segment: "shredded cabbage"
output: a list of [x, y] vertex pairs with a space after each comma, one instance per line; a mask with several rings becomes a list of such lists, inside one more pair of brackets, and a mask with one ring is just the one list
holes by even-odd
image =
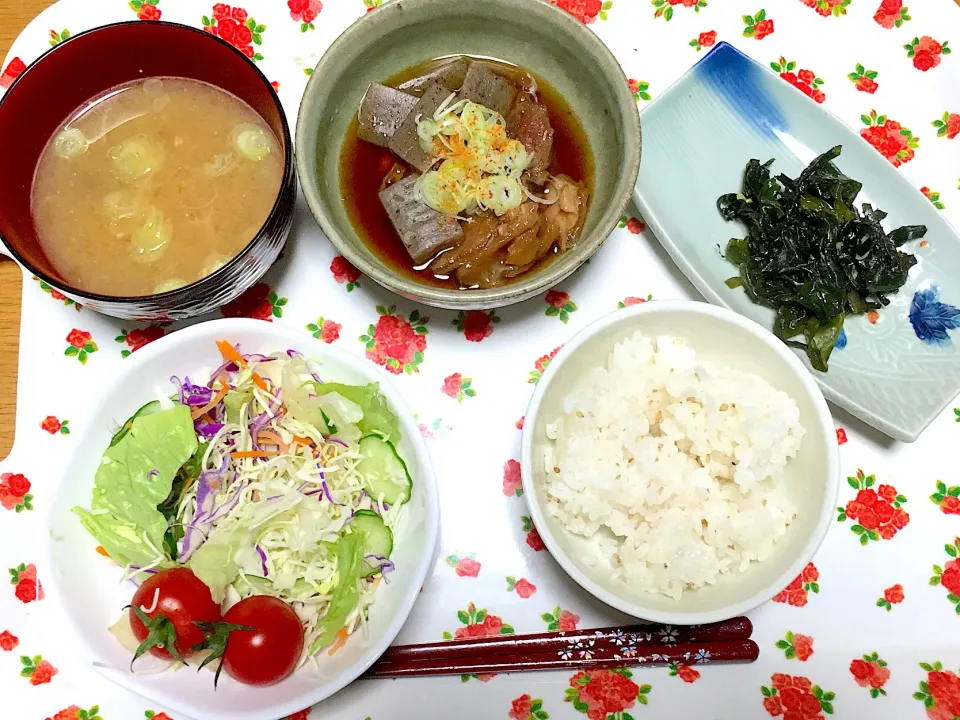
[[[176, 519], [188, 528], [179, 547], [179, 562], [187, 564], [220, 602], [257, 594], [272, 595], [290, 604], [305, 625], [305, 660], [335, 639], [341, 631], [352, 634], [364, 621], [382, 574], [362, 579], [364, 536], [351, 525], [357, 510], [371, 510], [379, 514], [387, 527], [395, 530], [402, 506], [387, 507], [367, 493], [363, 476], [356, 470], [361, 458], [356, 441], [371, 432], [397, 443], [400, 426], [375, 383], [364, 386], [317, 382], [314, 365], [297, 354], [277, 353], [269, 356], [247, 355], [245, 368], [228, 363], [217, 371], [206, 387], [216, 391], [222, 374], [231, 388], [219, 403], [195, 421], [198, 435], [209, 444], [202, 460], [200, 479], [183, 493]], [[184, 382], [184, 400], [203, 408], [207, 394]], [[233, 453], [264, 452], [264, 457], [235, 457]]]

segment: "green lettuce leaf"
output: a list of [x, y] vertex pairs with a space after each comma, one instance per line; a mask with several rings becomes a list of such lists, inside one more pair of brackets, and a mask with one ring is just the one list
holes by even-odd
[[240, 413], [243, 405], [250, 402], [253, 398], [253, 393], [250, 389], [243, 391], [232, 391], [227, 394], [224, 399], [225, 415], [225, 422], [239, 424], [240, 420]]
[[395, 444], [400, 441], [399, 421], [396, 415], [388, 408], [385, 398], [379, 393], [379, 383], [371, 383], [363, 386], [349, 385], [332, 382], [326, 383], [313, 383], [313, 392], [319, 396], [331, 393], [335, 393], [361, 407], [363, 417], [356, 423], [362, 436], [376, 432]]
[[357, 605], [360, 595], [358, 584], [363, 567], [363, 558], [364, 536], [360, 532], [342, 537], [334, 544], [328, 546], [337, 557], [339, 581], [331, 597], [326, 615], [319, 622], [317, 626], [321, 633], [312, 644], [309, 651], [311, 655], [333, 642], [337, 633], [344, 625], [347, 618]]
[[191, 458], [198, 446], [189, 407], [178, 405], [170, 409], [136, 417], [127, 433], [105, 451], [95, 476], [95, 484], [90, 512], [77, 506], [73, 509], [83, 525], [104, 548], [113, 560], [122, 565], [145, 565], [155, 561], [169, 523], [158, 507], [170, 494], [173, 479], [185, 462]]
[[196, 550], [188, 561], [188, 565], [195, 575], [208, 586], [215, 601], [220, 602], [224, 599], [227, 586], [233, 583], [239, 573], [240, 567], [235, 558], [239, 549], [248, 543], [250, 534], [248, 528], [241, 522], [224, 529], [214, 529], [207, 541]]

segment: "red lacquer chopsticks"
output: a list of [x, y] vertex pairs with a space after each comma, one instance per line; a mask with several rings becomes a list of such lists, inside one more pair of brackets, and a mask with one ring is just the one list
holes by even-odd
[[622, 666], [753, 662], [758, 657], [758, 646], [749, 638], [753, 627], [748, 619], [741, 617], [719, 623], [697, 626], [642, 625], [524, 635], [466, 639], [391, 648], [366, 673], [366, 677], [404, 677], [426, 675], [497, 673], [565, 669], [609, 668]]

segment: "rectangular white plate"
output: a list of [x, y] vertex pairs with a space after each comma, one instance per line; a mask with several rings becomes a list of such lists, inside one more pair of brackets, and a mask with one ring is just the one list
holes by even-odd
[[915, 240], [903, 248], [919, 258], [906, 283], [872, 324], [865, 316], [848, 316], [844, 328], [846, 346], [834, 349], [827, 374], [812, 370], [803, 351], [797, 351], [820, 385], [825, 397], [893, 438], [912, 442], [960, 391], [960, 240], [933, 205], [885, 158], [857, 134], [791, 85], [726, 43], [720, 43], [642, 113], [643, 151], [635, 199], [646, 221], [682, 271], [709, 302], [730, 308], [771, 329], [775, 312], [751, 302], [742, 289], [730, 290], [723, 282], [739, 272], [719, 252], [731, 237], [743, 237], [746, 229], [738, 223], [725, 221], [716, 210], [716, 199], [724, 193], [740, 191], [744, 167], [750, 159], [776, 159], [771, 171], [796, 177], [811, 160], [836, 144], [843, 147], [836, 164], [842, 172], [864, 183], [857, 204], [868, 203], [889, 213], [884, 225], [888, 231], [903, 225], [927, 225], [926, 246]]

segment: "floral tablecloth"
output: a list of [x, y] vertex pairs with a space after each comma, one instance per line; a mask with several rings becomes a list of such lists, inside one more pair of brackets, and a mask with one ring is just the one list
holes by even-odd
[[[755, 665], [542, 674], [359, 682], [316, 709], [292, 716], [340, 720], [428, 718], [609, 718], [808, 719], [828, 717], [950, 720], [960, 716], [960, 484], [955, 448], [960, 440], [960, 409], [949, 408], [914, 445], [896, 444], [835, 408], [844, 477], [837, 517], [817, 558], [772, 602], [751, 613], [762, 655]], [[335, 254], [301, 201], [286, 254], [263, 281], [221, 312], [290, 325], [388, 368], [419, 418], [438, 470], [443, 512], [440, 556], [399, 642], [607, 625], [628, 620], [593, 600], [567, 579], [546, 551], [526, 512], [517, 459], [526, 400], [557, 347], [593, 319], [624, 306], [653, 299], [697, 297], [634, 211], [587, 266], [541, 298], [494, 312], [455, 313], [414, 306], [385, 292]], [[848, 123], [960, 226], [960, 57], [952, 58], [950, 41], [960, 42], [960, 9], [945, 0], [747, 0], [553, 0], [595, 30], [621, 60], [641, 111], [720, 39], [732, 42]], [[83, 658], [70, 656], [45, 628], [44, 567], [34, 565], [49, 532], [41, 522], [58, 483], [72, 481], [66, 462], [77, 430], [97, 419], [87, 409], [132, 352], [176, 329], [121, 323], [85, 310], [29, 277], [24, 288], [16, 445], [0, 468], [0, 566], [9, 568], [9, 586], [0, 592], [0, 717], [22, 719], [170, 720], [167, 712], [105, 681]], [[242, 7], [188, 0], [62, 0], [26, 27], [0, 69], [2, 88], [48, 47], [95, 25], [138, 18], [170, 20], [200, 26], [241, 48], [275, 83], [292, 123], [309, 71], [334, 37], [363, 12], [376, 11], [382, 0], [241, 0]]]

